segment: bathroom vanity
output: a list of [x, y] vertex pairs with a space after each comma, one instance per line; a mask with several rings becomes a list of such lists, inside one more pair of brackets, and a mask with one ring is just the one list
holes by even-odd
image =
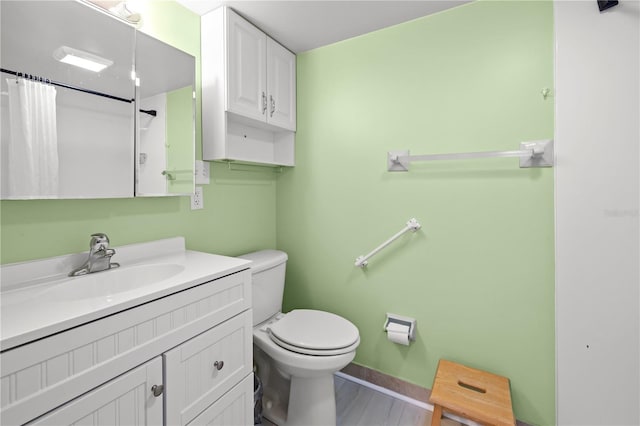
[[253, 424], [252, 326], [250, 261], [186, 250], [182, 237], [116, 248], [115, 258], [122, 267], [71, 279], [65, 275], [83, 261], [86, 253], [3, 266], [1, 304], [1, 399], [0, 424], [57, 424], [88, 423], [100, 425], [127, 424], [179, 425], [196, 424]]

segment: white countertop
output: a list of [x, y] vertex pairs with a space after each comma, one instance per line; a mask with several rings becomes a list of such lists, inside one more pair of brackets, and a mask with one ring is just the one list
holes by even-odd
[[[121, 264], [120, 268], [73, 278], [67, 277], [67, 273], [78, 266], [78, 260], [85, 259], [86, 254], [72, 255], [2, 266], [2, 291], [0, 295], [0, 349], [3, 351], [147, 302], [248, 268], [252, 262], [243, 259], [185, 250], [183, 238], [175, 238], [117, 248], [113, 261]], [[82, 296], [82, 285], [94, 286], [119, 275], [124, 276], [140, 267], [153, 269], [154, 265], [172, 265], [175, 274], [167, 278], [146, 283], [142, 286], [111, 294]]]

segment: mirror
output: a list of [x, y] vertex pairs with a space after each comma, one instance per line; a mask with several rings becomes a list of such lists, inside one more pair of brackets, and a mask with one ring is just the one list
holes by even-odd
[[195, 120], [195, 61], [194, 57], [143, 33], [138, 32], [136, 38], [136, 74], [139, 80], [137, 94], [138, 110], [137, 115], [138, 129], [136, 151], [136, 196], [186, 195], [194, 192]]
[[[193, 193], [194, 133], [195, 129], [193, 89], [195, 78], [195, 59], [191, 56], [137, 31], [131, 25], [83, 2], [22, 1], [2, 0], [0, 4], [1, 31], [0, 62], [2, 70], [0, 82], [1, 156], [0, 199], [83, 198], [119, 198], [137, 195], [172, 195]], [[106, 68], [92, 71], [70, 64], [69, 60], [96, 62]], [[162, 151], [164, 160], [159, 179], [151, 173], [151, 164], [160, 164]], [[141, 86], [136, 87], [133, 77], [134, 65]], [[140, 110], [154, 109], [157, 115], [141, 114]], [[163, 95], [165, 100], [162, 109], [157, 103]], [[142, 165], [143, 153], [150, 160]], [[146, 173], [142, 179], [136, 173]]]
[[[2, 32], [1, 50], [2, 156], [2, 199], [133, 197], [134, 115], [134, 83], [131, 78], [134, 56], [135, 30], [130, 26], [77, 2], [23, 1], [0, 1]], [[92, 71], [61, 61], [68, 52], [70, 58], [103, 60], [107, 67], [101, 71]]]

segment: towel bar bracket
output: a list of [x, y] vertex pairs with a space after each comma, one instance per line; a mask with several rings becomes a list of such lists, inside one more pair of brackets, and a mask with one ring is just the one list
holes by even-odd
[[553, 167], [554, 155], [554, 147], [553, 140], [540, 140], [536, 141], [520, 142], [520, 150], [533, 150], [533, 155], [520, 157], [520, 168]]
[[387, 167], [388, 171], [409, 171], [409, 166], [410, 160], [409, 158], [410, 154], [410, 150], [403, 150], [401, 151], [389, 151], [387, 154]]

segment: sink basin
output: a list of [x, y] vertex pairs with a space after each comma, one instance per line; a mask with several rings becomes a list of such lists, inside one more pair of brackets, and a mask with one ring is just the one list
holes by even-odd
[[87, 259], [87, 252], [76, 253], [36, 260], [3, 265], [0, 269], [0, 349], [4, 351], [135, 307], [147, 304], [235, 273], [248, 274], [249, 261], [206, 253], [186, 250], [184, 237], [165, 239], [116, 247], [117, 257], [112, 260], [121, 263], [121, 267], [77, 277], [68, 277], [68, 273]]
[[70, 278], [54, 286], [47, 291], [47, 296], [50, 300], [63, 301], [80, 301], [88, 299], [103, 298], [109, 299], [118, 294], [135, 290], [151, 285], [170, 278], [180, 273], [186, 268], [182, 265], [174, 264], [146, 264], [142, 265], [121, 268], [86, 275], [79, 277]]

